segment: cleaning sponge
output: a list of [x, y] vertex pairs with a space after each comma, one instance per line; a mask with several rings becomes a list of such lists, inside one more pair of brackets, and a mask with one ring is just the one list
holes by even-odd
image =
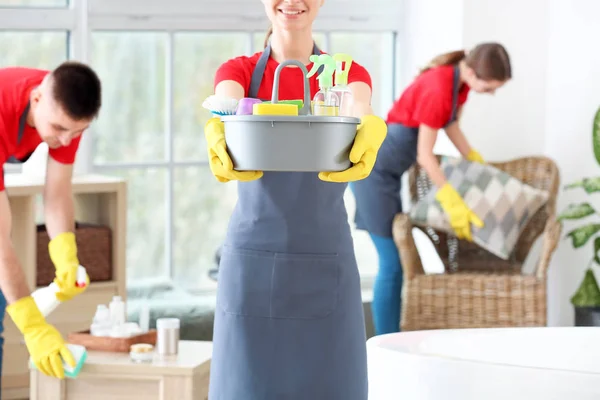
[[76, 378], [80, 372], [87, 358], [87, 351], [85, 347], [80, 345], [72, 344], [67, 344], [68, 348], [72, 354], [76, 362], [75, 368], [68, 365], [63, 361], [63, 367], [65, 372], [65, 376], [71, 378]]
[[[87, 351], [85, 347], [80, 345], [72, 344], [66, 344], [70, 352], [71, 352], [76, 363], [75, 367], [69, 366], [63, 359], [62, 363], [66, 378], [76, 378], [79, 374], [87, 358]], [[35, 369], [35, 364], [30, 360], [30, 365]]]

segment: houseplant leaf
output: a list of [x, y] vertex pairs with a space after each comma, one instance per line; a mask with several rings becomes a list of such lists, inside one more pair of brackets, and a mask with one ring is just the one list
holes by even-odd
[[600, 107], [596, 112], [594, 117], [593, 126], [593, 148], [595, 159], [600, 166]]
[[596, 233], [600, 230], [600, 224], [595, 223], [591, 224], [585, 225], [572, 231], [567, 234], [567, 237], [570, 237], [572, 240], [572, 244], [574, 248], [579, 248], [586, 244], [589, 239]]
[[573, 204], [570, 204], [558, 217], [558, 221], [561, 221], [567, 219], [571, 220], [584, 218], [585, 217], [594, 214], [595, 212], [594, 208], [588, 203]]
[[596, 237], [594, 241], [594, 259], [597, 264], [600, 264], [600, 258], [599, 254], [600, 248], [600, 237]]
[[585, 307], [600, 306], [600, 289], [594, 275], [593, 271], [590, 269], [588, 269], [585, 275], [583, 280], [578, 289], [575, 293], [571, 298], [571, 303], [576, 307]]
[[568, 189], [572, 189], [581, 187], [589, 194], [596, 192], [600, 192], [600, 177], [595, 177], [591, 178], [585, 178], [579, 181], [574, 182], [563, 187], [568, 190]]

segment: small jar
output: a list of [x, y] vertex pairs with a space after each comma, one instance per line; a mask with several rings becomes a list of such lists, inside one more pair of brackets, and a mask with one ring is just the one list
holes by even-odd
[[152, 361], [153, 357], [154, 350], [154, 346], [150, 344], [141, 343], [139, 344], [135, 344], [130, 346], [130, 356], [133, 361], [140, 362], [148, 362]]
[[157, 334], [157, 338], [156, 343], [157, 353], [162, 356], [167, 356], [176, 355], [178, 352], [178, 344], [180, 337], [180, 320], [177, 318], [160, 318], [156, 320]]

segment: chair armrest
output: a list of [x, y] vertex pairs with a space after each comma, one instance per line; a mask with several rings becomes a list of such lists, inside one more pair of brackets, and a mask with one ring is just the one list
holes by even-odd
[[401, 264], [403, 269], [404, 279], [411, 280], [417, 275], [424, 275], [424, 270], [422, 264], [412, 233], [412, 228], [413, 226], [407, 214], [399, 213], [394, 217], [392, 229], [394, 241], [399, 251]]
[[539, 278], [545, 278], [547, 274], [548, 269], [551, 258], [559, 242], [562, 229], [562, 224], [556, 220], [555, 215], [550, 215], [546, 224], [543, 234], [543, 240], [540, 258], [536, 270], [536, 276]]

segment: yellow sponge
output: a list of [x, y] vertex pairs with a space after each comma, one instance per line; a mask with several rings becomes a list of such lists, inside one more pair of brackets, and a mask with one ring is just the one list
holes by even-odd
[[258, 103], [253, 105], [253, 115], [281, 115], [298, 116], [298, 109], [297, 105], [293, 104], [276, 104], [262, 103]]

